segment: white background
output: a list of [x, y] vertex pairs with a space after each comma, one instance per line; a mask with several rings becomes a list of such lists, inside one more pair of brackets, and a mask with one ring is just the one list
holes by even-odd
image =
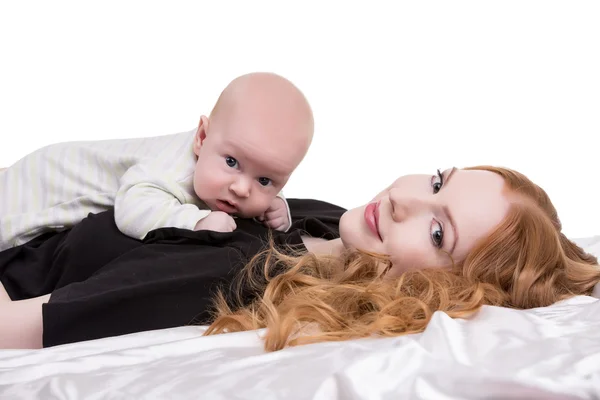
[[303, 90], [315, 110], [316, 136], [309, 153], [285, 189], [287, 196], [317, 198], [348, 207], [362, 204], [399, 175], [416, 172], [433, 174], [436, 168], [490, 164], [508, 166], [524, 172], [547, 190], [561, 214], [566, 234], [576, 237], [600, 234], [600, 169], [597, 162], [600, 122], [600, 1], [419, 1], [415, 2], [287, 1], [15, 1], [0, 2], [0, 166], [7, 166], [34, 149], [53, 142], [161, 135], [193, 129], [201, 114], [209, 113], [220, 91], [234, 76], [253, 71], [272, 71], [288, 77]]

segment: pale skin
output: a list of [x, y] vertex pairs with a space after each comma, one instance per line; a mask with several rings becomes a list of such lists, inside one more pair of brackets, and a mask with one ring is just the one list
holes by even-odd
[[286, 230], [290, 223], [285, 202], [277, 196], [306, 154], [312, 140], [314, 125], [311, 109], [302, 93], [287, 80], [277, 75], [268, 73], [253, 73], [236, 78], [225, 88], [210, 115], [201, 117], [194, 141], [194, 151], [198, 158], [194, 175], [194, 189], [199, 198], [205, 202], [213, 212], [196, 224], [195, 230], [205, 229], [226, 232], [232, 231], [237, 227], [231, 215], [248, 218], [255, 217], [272, 229]]
[[50, 294], [26, 300], [15, 301], [11, 301], [3, 285], [0, 282], [0, 349], [37, 349], [42, 347], [43, 320], [42, 319], [42, 305], [48, 302], [50, 298]]
[[[307, 250], [319, 254], [339, 254], [347, 248], [356, 248], [375, 253], [389, 255], [393, 265], [386, 276], [396, 276], [411, 268], [428, 267], [432, 268], [447, 266], [449, 262], [446, 252], [451, 253], [454, 260], [460, 261], [469, 253], [477, 241], [486, 237], [504, 218], [514, 198], [508, 196], [502, 178], [491, 172], [450, 169], [442, 172], [442, 178], [436, 175], [410, 175], [401, 177], [366, 205], [347, 211], [342, 217], [340, 223], [340, 239], [330, 240], [302, 237]], [[49, 301], [50, 295], [22, 301], [10, 301], [4, 288], [0, 286], [0, 348], [40, 348], [42, 343], [42, 305]], [[370, 229], [365, 216], [370, 204], [378, 204], [377, 234]]]
[[[441, 177], [437, 175], [409, 175], [401, 177], [366, 205], [345, 212], [340, 221], [340, 239], [328, 241], [320, 239], [304, 239], [307, 250], [319, 253], [338, 254], [348, 247], [389, 256], [393, 267], [385, 275], [394, 277], [409, 269], [420, 268], [435, 268], [447, 266], [451, 263], [448, 253], [456, 261], [463, 260], [479, 240], [486, 237], [504, 218], [514, 198], [507, 196], [503, 179], [499, 175], [486, 171], [453, 169], [441, 171]], [[369, 204], [378, 204], [378, 235], [369, 228], [364, 212]]]

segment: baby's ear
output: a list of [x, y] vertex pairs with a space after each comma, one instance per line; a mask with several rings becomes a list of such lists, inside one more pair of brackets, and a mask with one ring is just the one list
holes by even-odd
[[197, 130], [195, 135], [193, 144], [194, 152], [198, 157], [199, 151], [203, 143], [206, 138], [206, 134], [208, 127], [209, 121], [206, 116], [202, 115], [199, 122]]

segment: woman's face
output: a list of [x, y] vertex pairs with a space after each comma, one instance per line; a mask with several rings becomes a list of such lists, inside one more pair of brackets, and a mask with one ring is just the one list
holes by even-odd
[[408, 269], [446, 266], [451, 263], [448, 252], [456, 262], [463, 260], [478, 240], [487, 236], [504, 218], [507, 213], [510, 203], [505, 194], [503, 177], [489, 171], [463, 170], [453, 168], [434, 175], [411, 175], [400, 177], [392, 185], [377, 196], [367, 205], [350, 210], [343, 215], [340, 222], [340, 232], [343, 246], [390, 256], [393, 266], [387, 274], [396, 275]]

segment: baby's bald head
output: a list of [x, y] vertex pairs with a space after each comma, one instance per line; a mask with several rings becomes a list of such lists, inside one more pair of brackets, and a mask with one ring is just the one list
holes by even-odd
[[302, 92], [290, 81], [276, 74], [263, 72], [256, 72], [240, 76], [229, 83], [219, 97], [210, 115], [210, 124], [220, 128], [234, 128], [232, 129], [217, 129], [226, 134], [255, 135], [261, 135], [270, 141], [288, 142], [288, 147], [293, 147], [299, 151], [287, 153], [299, 163], [306, 153], [312, 140], [314, 129], [314, 121], [311, 107]]
[[253, 104], [272, 105], [282, 106], [281, 102], [285, 102], [284, 106], [295, 106], [294, 111], [304, 118], [312, 124], [313, 122], [312, 112], [307, 100], [299, 89], [291, 82], [285, 78], [274, 73], [260, 72], [255, 72], [240, 76], [231, 81], [222, 92], [217, 101], [211, 113], [211, 117], [218, 115], [220, 111], [229, 111], [232, 107], [241, 106], [245, 106], [249, 103]]

